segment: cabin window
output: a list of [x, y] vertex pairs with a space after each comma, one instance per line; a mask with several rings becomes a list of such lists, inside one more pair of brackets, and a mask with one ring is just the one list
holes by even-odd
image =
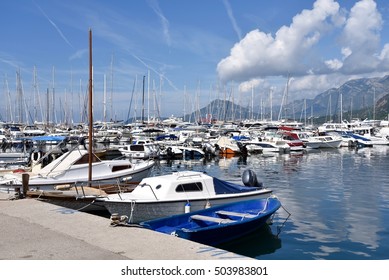
[[125, 164], [127, 165], [123, 165], [113, 166], [112, 168], [112, 172], [113, 172], [129, 169], [133, 167], [129, 164]]
[[[89, 163], [89, 154], [84, 154], [81, 158], [74, 163], [74, 165], [81, 164]], [[94, 154], [92, 154], [92, 162], [100, 162], [100, 159]]]
[[202, 191], [203, 189], [202, 183], [200, 182], [196, 183], [193, 183], [181, 184], [176, 187], [176, 192], [189, 192]]
[[130, 147], [131, 151], [144, 151], [144, 146], [142, 145], [133, 145]]

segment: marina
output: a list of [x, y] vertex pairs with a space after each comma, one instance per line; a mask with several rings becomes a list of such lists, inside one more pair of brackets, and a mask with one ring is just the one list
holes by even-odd
[[[331, 260], [347, 260], [374, 259], [379, 260], [388, 258], [389, 231], [386, 221], [389, 217], [388, 197], [389, 179], [387, 171], [389, 164], [389, 145], [375, 145], [371, 147], [358, 148], [353, 146], [330, 148], [305, 149], [297, 151], [250, 154], [242, 154], [231, 156], [210, 154], [196, 158], [152, 158], [155, 162], [148, 177], [152, 178], [172, 173], [199, 172], [231, 182], [242, 185], [242, 174], [247, 170], [252, 170], [260, 183], [281, 201], [283, 207], [276, 212], [271, 223], [266, 225], [247, 235], [226, 243], [218, 244], [216, 248], [237, 255], [256, 259], [279, 260], [295, 259], [300, 260], [320, 259]], [[109, 226], [111, 215], [108, 211], [94, 212], [84, 211], [83, 207], [94, 201], [100, 195], [95, 192], [85, 204], [75, 206], [87, 216], [97, 216]], [[15, 205], [22, 202], [27, 204], [32, 199], [28, 198], [14, 201], [0, 202], [3, 210], [5, 205]], [[31, 190], [30, 195], [42, 203], [48, 200], [37, 190], [34, 197]], [[103, 148], [109, 150], [110, 145], [97, 144], [98, 150]], [[64, 213], [73, 213], [74, 209], [62, 207]], [[87, 198], [79, 188], [77, 192], [79, 197]], [[124, 226], [121, 230], [132, 231], [136, 229]], [[43, 150], [49, 150], [53, 147], [47, 144]], [[2, 194], [9, 198], [13, 195], [6, 192]], [[61, 207], [54, 202], [53, 206]], [[67, 193], [63, 190], [58, 191], [62, 193]], [[106, 193], [101, 197], [107, 197]], [[174, 239], [174, 236], [166, 236]], [[180, 258], [179, 254], [175, 257]]]
[[72, 279], [77, 278], [115, 279], [126, 275], [134, 279], [189, 279], [238, 278], [305, 279], [320, 278], [382, 277], [388, 269], [389, 249], [389, 35], [387, 30], [389, 2], [373, 0], [342, 1], [334, 0], [296, 1], [207, 1], [205, 5], [195, 1], [50, 1], [39, 0], [19, 2], [5, 0], [0, 11], [3, 25], [0, 64], [2, 83], [0, 114], [0, 275], [4, 278]]

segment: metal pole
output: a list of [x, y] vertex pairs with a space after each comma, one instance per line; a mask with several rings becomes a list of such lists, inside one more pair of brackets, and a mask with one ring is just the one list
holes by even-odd
[[92, 98], [92, 91], [93, 87], [92, 82], [92, 74], [93, 76], [92, 69], [92, 31], [93, 30], [89, 29], [89, 111], [88, 109], [89, 115], [89, 146], [88, 144], [89, 152], [89, 168], [88, 177], [89, 185], [91, 184], [92, 178], [92, 157], [93, 137], [93, 116], [92, 111], [93, 113], [92, 106], [93, 105]]

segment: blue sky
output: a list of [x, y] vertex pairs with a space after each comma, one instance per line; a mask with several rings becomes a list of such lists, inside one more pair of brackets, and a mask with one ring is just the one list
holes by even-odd
[[[6, 0], [1, 2], [0, 17], [1, 30], [0, 59], [0, 72], [2, 76], [2, 92], [1, 117], [3, 121], [26, 119], [40, 121], [47, 119], [47, 104], [55, 106], [49, 118], [59, 122], [64, 120], [78, 122], [81, 117], [80, 108], [87, 91], [88, 73], [88, 32], [90, 27], [93, 34], [94, 111], [94, 120], [124, 119], [128, 116], [141, 115], [142, 83], [145, 76], [146, 116], [178, 116], [204, 106], [214, 99], [227, 97], [244, 106], [249, 106], [254, 95], [254, 104], [268, 104], [271, 90], [274, 105], [282, 99], [289, 74], [289, 100], [313, 97], [326, 89], [339, 86], [347, 80], [360, 77], [382, 76], [389, 73], [389, 39], [388, 20], [389, 2], [382, 0], [341, 1], [325, 0], [312, 1], [300, 0], [293, 1], [277, 0], [269, 1], [247, 0], [164, 0], [134, 1], [116, 0], [112, 1], [94, 0], [65, 1], [51, 0]], [[55, 93], [55, 102], [47, 101], [47, 90]], [[23, 92], [24, 104], [20, 107], [18, 97]], [[21, 74], [18, 88], [17, 73]]]

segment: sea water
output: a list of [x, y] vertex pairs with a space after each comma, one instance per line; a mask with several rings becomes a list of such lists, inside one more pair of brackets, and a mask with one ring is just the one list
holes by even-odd
[[256, 173], [259, 180], [279, 198], [283, 206], [277, 212], [271, 224], [245, 237], [226, 244], [221, 244], [220, 248], [257, 259], [272, 260], [308, 260], [315, 259], [338, 260], [389, 259], [389, 146], [377, 146], [372, 148], [354, 149], [347, 148], [315, 150], [286, 154], [264, 154], [256, 156], [193, 160], [159, 161], [154, 169], [152, 174], [157, 175], [172, 171], [189, 170], [203, 171], [220, 179], [241, 182], [241, 176], [244, 170], [251, 169]]

